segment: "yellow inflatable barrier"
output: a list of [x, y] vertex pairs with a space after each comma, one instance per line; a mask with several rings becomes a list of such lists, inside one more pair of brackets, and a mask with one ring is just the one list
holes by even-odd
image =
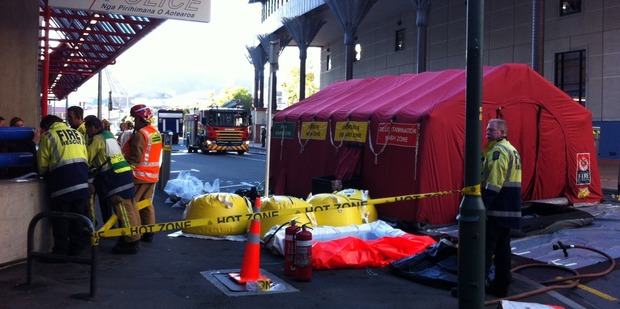
[[[367, 190], [349, 189], [345, 189], [335, 193], [341, 195], [348, 197], [352, 201], [366, 201], [370, 200]], [[374, 222], [378, 220], [378, 213], [374, 204], [370, 203], [366, 205], [361, 207], [360, 210], [362, 218], [362, 223], [369, 223]]]
[[[286, 196], [273, 196], [269, 197], [261, 197], [261, 211], [266, 211], [301, 208], [304, 209], [312, 205], [302, 199]], [[291, 221], [295, 217], [298, 226], [308, 223], [308, 226], [312, 227], [314, 225], [310, 224], [314, 221], [314, 213], [302, 211], [302, 213], [298, 214], [283, 215], [271, 218], [261, 218], [261, 240], [264, 236], [273, 226], [279, 226]]]
[[[243, 216], [252, 213], [252, 205], [247, 199], [236, 194], [226, 193], [208, 193], [210, 194], [201, 195], [193, 198], [187, 207], [184, 214], [185, 220], [190, 220], [206, 218]], [[242, 220], [230, 220], [233, 222], [218, 223], [182, 229], [184, 233], [213, 236], [242, 235], [246, 233], [248, 226], [248, 221]]]
[[[318, 226], [342, 226], [362, 224], [362, 216], [359, 207], [344, 207], [344, 208], [318, 212], [315, 213], [316, 222]], [[329, 204], [340, 203], [347, 204], [351, 202], [349, 198], [343, 195], [322, 193], [308, 197], [307, 202], [315, 206]]]

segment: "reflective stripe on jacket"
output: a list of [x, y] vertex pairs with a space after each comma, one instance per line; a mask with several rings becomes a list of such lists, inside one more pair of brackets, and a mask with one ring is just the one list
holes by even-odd
[[501, 140], [489, 142], [485, 150], [483, 158], [482, 183], [482, 198], [487, 211], [487, 217], [494, 220], [499, 224], [508, 228], [519, 228], [521, 215], [521, 187], [522, 173], [520, 156], [517, 150], [505, 139], [499, 139]]
[[108, 198], [114, 195], [118, 195], [125, 199], [133, 198], [134, 190], [133, 175], [131, 171], [131, 167], [124, 157], [117, 140], [109, 131], [103, 131], [93, 137], [91, 143], [88, 147], [89, 161], [89, 165], [94, 173], [94, 183], [97, 193], [103, 198]]
[[45, 177], [51, 198], [60, 198], [72, 200], [89, 197], [90, 195], [88, 188], [88, 167], [87, 162], [88, 158], [85, 145], [85, 141], [82, 135], [77, 130], [70, 128], [65, 124], [61, 122], [53, 123], [49, 130], [41, 135], [37, 155], [37, 159], [39, 170], [39, 174]]
[[[125, 158], [134, 166], [133, 174], [136, 179], [142, 181], [150, 183], [155, 183], [159, 180], [160, 162], [163, 145], [161, 134], [152, 125], [147, 125], [139, 130], [132, 136], [128, 142], [129, 147], [124, 149]], [[141, 159], [137, 162], [138, 157]]]

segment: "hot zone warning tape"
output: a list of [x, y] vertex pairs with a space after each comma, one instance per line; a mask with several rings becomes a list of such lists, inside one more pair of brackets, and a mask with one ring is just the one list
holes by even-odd
[[[116, 222], [109, 223], [112, 219], [108, 221], [104, 227], [93, 234], [93, 238], [96, 239], [103, 237], [115, 237], [147, 233], [153, 233], [208, 225], [212, 225], [224, 223], [231, 223], [266, 218], [271, 218], [294, 214], [300, 214], [310, 212], [317, 212], [366, 206], [370, 204], [381, 204], [408, 201], [457, 193], [476, 195], [476, 189], [479, 193], [480, 186], [478, 185], [459, 190], [452, 190], [429, 193], [405, 195], [401, 196], [372, 199], [365, 201], [354, 201], [342, 203], [337, 203], [285, 209], [256, 212], [242, 215], [234, 215], [178, 221], [160, 223], [123, 228], [108, 229]], [[138, 203], [138, 209], [142, 208], [151, 204], [150, 200], [144, 200]]]

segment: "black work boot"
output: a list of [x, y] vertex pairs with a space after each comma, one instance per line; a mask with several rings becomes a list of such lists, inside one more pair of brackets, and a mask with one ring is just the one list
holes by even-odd
[[138, 241], [129, 242], [121, 240], [112, 248], [112, 253], [117, 254], [135, 254], [138, 252], [139, 246], [139, 241], [137, 240]]
[[155, 233], [143, 233], [141, 237], [141, 241], [146, 242], [152, 242], [154, 234]]
[[489, 283], [485, 285], [485, 293], [499, 298], [503, 298], [507, 296], [508, 294], [508, 287], [509, 286], [505, 285], [498, 284], [492, 281], [489, 282]]

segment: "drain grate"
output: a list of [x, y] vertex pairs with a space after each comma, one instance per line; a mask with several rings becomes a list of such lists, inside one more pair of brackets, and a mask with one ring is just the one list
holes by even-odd
[[271, 281], [271, 289], [267, 291], [247, 291], [245, 284], [239, 284], [230, 278], [229, 273], [239, 273], [239, 269], [229, 269], [227, 270], [205, 271], [200, 273], [227, 296], [238, 296], [261, 295], [280, 293], [300, 292], [299, 290], [272, 274], [264, 270], [260, 269], [260, 275], [270, 279]]

